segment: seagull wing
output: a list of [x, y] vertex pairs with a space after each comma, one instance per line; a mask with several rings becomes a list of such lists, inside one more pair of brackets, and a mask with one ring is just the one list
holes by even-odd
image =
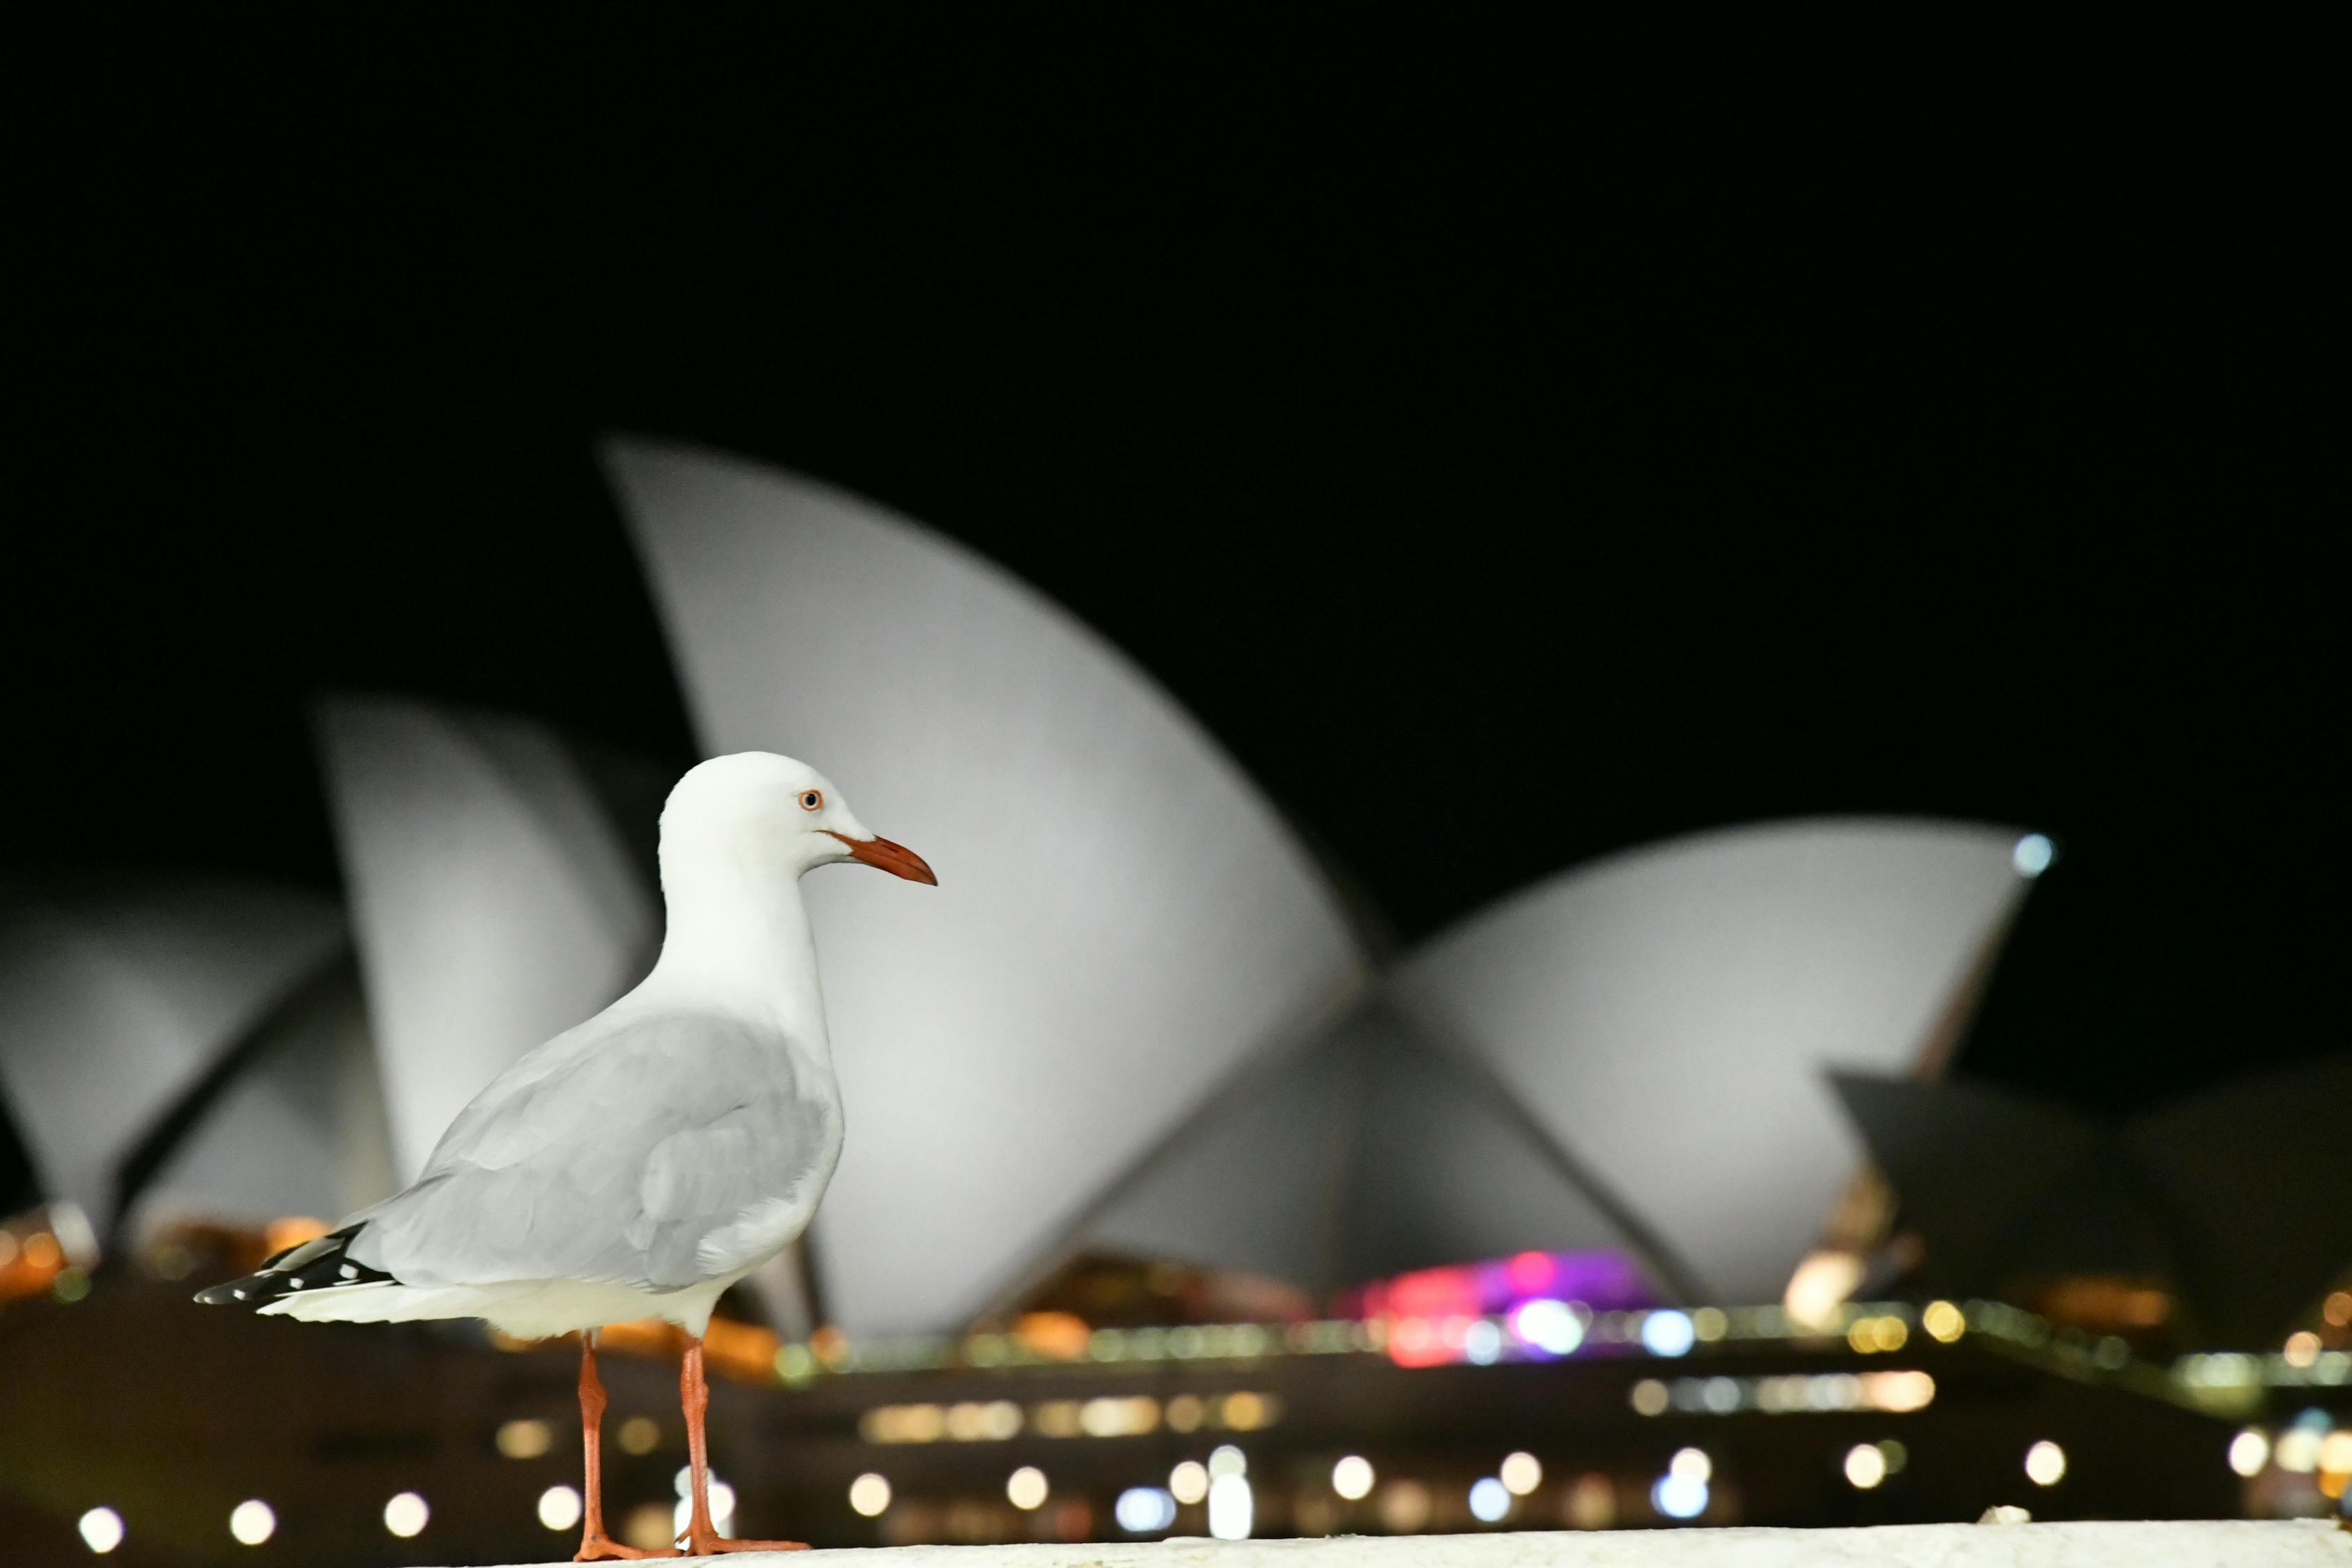
[[352, 1258], [409, 1284], [478, 1284], [535, 1279], [587, 1279], [670, 1290], [741, 1270], [782, 1247], [813, 1210], [839, 1153], [841, 1127], [836, 1101], [818, 1089], [781, 1035], [719, 1014], [663, 1011], [595, 1018], [530, 1053], [485, 1089], [451, 1125], [416, 1184], [372, 1213], [349, 1249]]

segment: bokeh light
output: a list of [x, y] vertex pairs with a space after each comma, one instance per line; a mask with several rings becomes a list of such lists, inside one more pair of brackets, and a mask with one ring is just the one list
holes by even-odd
[[2063, 1450], [2056, 1442], [2042, 1440], [2032, 1444], [2025, 1455], [2024, 1468], [2029, 1479], [2038, 1486], [2050, 1487], [2056, 1485], [2066, 1475], [2067, 1458]]
[[120, 1516], [111, 1507], [93, 1507], [81, 1515], [77, 1528], [92, 1553], [106, 1554], [115, 1550], [124, 1539], [125, 1528]]
[[1115, 1504], [1114, 1516], [1120, 1528], [1130, 1533], [1152, 1533], [1167, 1530], [1176, 1520], [1177, 1503], [1170, 1491], [1158, 1488], [1129, 1488], [1121, 1492]]
[[248, 1546], [257, 1546], [268, 1541], [274, 1532], [277, 1521], [274, 1510], [266, 1501], [256, 1499], [241, 1502], [230, 1512], [229, 1531], [235, 1540]]
[[1670, 1358], [1679, 1357], [1688, 1352], [1696, 1341], [1695, 1326], [1687, 1314], [1672, 1309], [1649, 1312], [1643, 1318], [1639, 1334], [1643, 1347], [1654, 1355]]
[[1887, 1468], [1885, 1456], [1875, 1444], [1858, 1444], [1849, 1449], [1843, 1459], [1843, 1469], [1847, 1481], [1858, 1489], [1874, 1489], [1886, 1479]]
[[583, 1507], [582, 1494], [572, 1486], [560, 1484], [547, 1488], [539, 1497], [536, 1509], [538, 1520], [542, 1526], [551, 1531], [565, 1531], [576, 1527], [583, 1518]]
[[878, 1473], [867, 1472], [857, 1477], [848, 1489], [848, 1500], [853, 1510], [861, 1516], [871, 1518], [878, 1516], [887, 1510], [891, 1501], [892, 1492], [888, 1480]]
[[1024, 1466], [1013, 1471], [1008, 1479], [1006, 1485], [1006, 1496], [1015, 1508], [1032, 1511], [1043, 1505], [1049, 1494], [1049, 1484], [1043, 1471], [1033, 1466]]
[[423, 1531], [431, 1517], [429, 1506], [421, 1495], [412, 1490], [397, 1493], [386, 1501], [383, 1510], [383, 1521], [387, 1531], [397, 1538], [413, 1538]]

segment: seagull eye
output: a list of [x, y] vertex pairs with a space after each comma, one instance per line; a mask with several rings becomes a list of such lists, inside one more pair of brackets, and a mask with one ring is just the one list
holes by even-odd
[[824, 797], [821, 791], [814, 789], [803, 791], [799, 797], [799, 802], [803, 810], [813, 812], [822, 809], [824, 804]]

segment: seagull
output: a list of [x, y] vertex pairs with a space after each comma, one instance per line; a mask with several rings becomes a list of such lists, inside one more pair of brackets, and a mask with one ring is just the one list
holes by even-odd
[[866, 829], [822, 773], [787, 756], [751, 752], [702, 762], [681, 776], [661, 813], [659, 858], [667, 926], [659, 957], [646, 980], [603, 1012], [533, 1049], [487, 1086], [452, 1121], [412, 1186], [320, 1237], [268, 1259], [258, 1272], [202, 1291], [195, 1300], [318, 1322], [478, 1318], [517, 1338], [580, 1337], [579, 1397], [585, 1452], [584, 1524], [577, 1562], [679, 1554], [630, 1548], [604, 1532], [599, 1454], [604, 1394], [596, 1369], [595, 1331], [605, 1323], [660, 1318], [687, 1334], [679, 1389], [688, 1436], [691, 1502], [686, 1554], [800, 1548], [801, 1543], [720, 1538], [709, 1513], [703, 1335], [720, 1294], [797, 1239], [812, 1219], [837, 1163], [845, 1127], [799, 877], [817, 866], [855, 861], [929, 885], [937, 878], [917, 854]]

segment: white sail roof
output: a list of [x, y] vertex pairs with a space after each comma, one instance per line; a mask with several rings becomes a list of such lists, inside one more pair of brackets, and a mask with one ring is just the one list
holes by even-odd
[[1535, 1117], [1654, 1230], [1696, 1287], [1720, 1300], [1776, 1300], [1865, 1152], [1839, 1110], [1827, 1070], [1911, 1071], [2000, 936], [2024, 889], [2013, 830], [1931, 822], [1851, 820], [1783, 823], [1702, 834], [1626, 853], [1558, 877], [1476, 916], [1410, 956], [1389, 992], [1398, 1008], [1433, 1036], [1479, 1054]]
[[1410, 1270], [1515, 1253], [1629, 1247], [1629, 1239], [1483, 1071], [1445, 1057], [1384, 1006], [1361, 1009], [1320, 1041], [1237, 1076], [1206, 1108], [1107, 1196], [1072, 1242], [1080, 1247], [1239, 1269], [1292, 1281], [1318, 1293]]
[[285, 996], [343, 948], [343, 921], [329, 899], [296, 889], [242, 880], [92, 876], [43, 882], [14, 882], [0, 890], [0, 1076], [47, 1195], [77, 1203], [102, 1230], [112, 1224], [118, 1167], [129, 1153]]
[[234, 1078], [224, 1084], [163, 1158], [132, 1204], [131, 1232], [142, 1233], [151, 1222], [185, 1216], [257, 1223], [290, 1215], [332, 1219], [372, 1205], [396, 1191], [381, 1087], [364, 1006], [352, 968], [346, 960], [269, 1023]]
[[[649, 874], [623, 836], [580, 753], [543, 727], [525, 721], [398, 700], [340, 698], [322, 705], [318, 719], [322, 763], [380, 1066], [397, 1172], [410, 1180], [452, 1118], [488, 1080], [531, 1047], [597, 1012], [645, 973], [659, 943], [658, 909]], [[655, 829], [655, 794], [636, 827], [649, 847]]]
[[835, 777], [867, 824], [924, 855], [941, 878], [935, 891], [838, 869], [807, 880], [849, 1130], [844, 1158], [814, 1233], [818, 1278], [832, 1318], [860, 1333], [958, 1325], [1076, 1219], [1086, 1201], [1203, 1100], [1224, 1074], [1269, 1039], [1314, 1027], [1361, 984], [1366, 962], [1332, 891], [1276, 814], [1201, 729], [1129, 661], [1057, 607], [971, 552], [874, 505], [794, 476], [692, 450], [631, 440], [613, 445], [608, 461], [670, 637], [701, 742], [713, 752], [762, 748], [809, 759]]

